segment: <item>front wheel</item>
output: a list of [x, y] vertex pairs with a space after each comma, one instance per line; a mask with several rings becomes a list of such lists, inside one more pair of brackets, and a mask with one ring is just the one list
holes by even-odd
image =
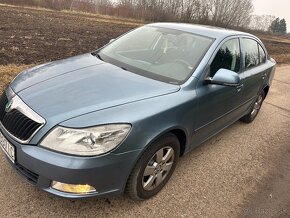
[[265, 97], [265, 93], [263, 90], [258, 96], [253, 106], [252, 107], [251, 111], [246, 115], [240, 119], [242, 121], [246, 123], [250, 123], [255, 119], [258, 114], [260, 110]]
[[174, 134], [169, 133], [157, 140], [149, 146], [140, 158], [137, 163], [130, 176], [126, 187], [126, 191], [130, 198], [134, 200], [144, 200], [149, 198], [155, 195], [163, 188], [170, 178], [175, 168], [179, 158], [180, 146], [179, 141]]

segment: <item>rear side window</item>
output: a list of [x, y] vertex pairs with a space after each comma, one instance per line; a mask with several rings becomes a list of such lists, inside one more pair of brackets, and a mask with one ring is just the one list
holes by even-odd
[[247, 70], [259, 65], [260, 61], [260, 59], [258, 47], [258, 43], [255, 40], [243, 38], [241, 39], [242, 49], [244, 54], [244, 58], [245, 68]]
[[231, 39], [223, 44], [217, 53], [211, 65], [210, 70], [210, 77], [213, 77], [218, 70], [222, 68], [238, 72], [240, 71], [240, 58], [241, 60], [240, 50], [239, 39]]
[[266, 55], [264, 49], [260, 46], [262, 45], [258, 44], [259, 49], [259, 53], [260, 61], [261, 64], [266, 62]]

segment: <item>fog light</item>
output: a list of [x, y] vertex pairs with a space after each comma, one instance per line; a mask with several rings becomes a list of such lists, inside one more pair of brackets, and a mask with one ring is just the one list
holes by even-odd
[[51, 187], [54, 189], [64, 192], [76, 194], [86, 194], [94, 192], [96, 192], [96, 189], [93, 187], [89, 185], [85, 184], [86, 185], [78, 184], [77, 185], [71, 184], [67, 184], [55, 181], [53, 181]]

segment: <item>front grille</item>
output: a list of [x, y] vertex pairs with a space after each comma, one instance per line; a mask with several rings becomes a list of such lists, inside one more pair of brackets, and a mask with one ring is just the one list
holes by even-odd
[[27, 141], [42, 124], [34, 121], [29, 118], [16, 109], [12, 109], [11, 111], [7, 112], [5, 110], [6, 105], [8, 102], [7, 96], [4, 92], [0, 98], [0, 121], [5, 129], [12, 135], [18, 139], [22, 141]]
[[31, 184], [36, 185], [38, 180], [39, 176], [38, 174], [34, 173], [21, 165], [17, 163], [15, 165], [15, 169], [31, 183]]

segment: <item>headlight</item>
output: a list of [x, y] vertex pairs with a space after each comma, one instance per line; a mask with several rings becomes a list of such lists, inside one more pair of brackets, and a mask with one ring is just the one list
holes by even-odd
[[61, 127], [57, 127], [51, 132], [48, 135], [40, 144], [44, 147], [61, 152], [69, 154], [84, 156], [90, 156], [102, 154], [110, 151], [120, 144], [130, 131], [131, 127], [129, 124], [109, 124], [90, 128], [82, 129], [76, 129]]

